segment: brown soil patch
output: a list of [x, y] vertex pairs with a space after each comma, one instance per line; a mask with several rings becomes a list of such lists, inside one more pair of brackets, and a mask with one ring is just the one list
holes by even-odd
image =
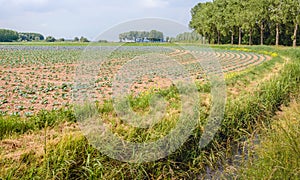
[[[24, 116], [30, 116], [43, 109], [49, 110], [58, 109], [64, 107], [68, 107], [72, 102], [72, 87], [75, 83], [74, 78], [76, 79], [76, 68], [80, 65], [72, 63], [56, 63], [47, 65], [35, 64], [11, 68], [8, 66], [0, 66], [0, 113], [12, 114]], [[224, 72], [240, 71], [250, 66], [257, 65], [263, 62], [265, 56], [251, 54], [255, 57], [251, 59], [251, 55], [234, 52], [198, 52], [182, 50], [176, 50], [168, 55], [184, 66], [193, 78], [197, 81], [202, 81], [206, 77], [202, 70], [200, 61], [204, 60], [211, 56], [219, 58], [221, 62]], [[100, 102], [100, 103], [110, 99], [112, 94], [112, 82], [116, 73], [130, 60], [121, 58], [102, 63], [98, 74], [95, 78], [95, 87], [90, 93], [91, 98]], [[166, 88], [173, 84], [169, 79], [163, 77], [155, 76], [151, 78], [143, 77], [141, 80], [137, 80], [131, 84], [130, 89], [133, 94], [138, 94], [153, 88]], [[200, 59], [195, 61], [195, 57]]]

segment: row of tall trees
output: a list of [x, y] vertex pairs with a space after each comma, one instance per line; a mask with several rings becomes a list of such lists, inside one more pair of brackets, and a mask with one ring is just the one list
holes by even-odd
[[190, 22], [190, 27], [208, 39], [209, 43], [229, 43], [233, 44], [235, 43], [239, 44], [246, 43], [251, 45], [254, 44], [260, 44], [291, 45], [296, 46], [299, 33], [298, 28], [300, 21], [300, 0], [213, 0], [212, 2], [200, 3], [191, 9], [192, 19]]
[[0, 29], [0, 42], [10, 42], [17, 41], [19, 37], [19, 36], [18, 32], [10, 30], [4, 29]]
[[164, 34], [162, 32], [155, 30], [151, 30], [150, 32], [144, 31], [133, 31], [122, 33], [119, 36], [120, 42], [126, 41], [143, 42], [145, 41], [158, 42], [164, 41]]
[[174, 38], [172, 37], [173, 38], [168, 37], [166, 38], [167, 40], [165, 41], [170, 42], [187, 42], [189, 43], [202, 41], [203, 39], [203, 37], [196, 32], [195, 31], [193, 32], [186, 32], [179, 34]]

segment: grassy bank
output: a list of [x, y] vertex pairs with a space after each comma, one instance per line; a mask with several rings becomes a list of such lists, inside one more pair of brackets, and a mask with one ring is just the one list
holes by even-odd
[[276, 116], [272, 118], [272, 123], [268, 126], [261, 126], [259, 137], [260, 143], [255, 145], [253, 149], [256, 156], [255, 158], [250, 158], [245, 165], [239, 172], [241, 178], [254, 179], [298, 179], [300, 176], [300, 131], [299, 133], [300, 125], [300, 98], [298, 95], [289, 105], [282, 108], [282, 111], [278, 112]]

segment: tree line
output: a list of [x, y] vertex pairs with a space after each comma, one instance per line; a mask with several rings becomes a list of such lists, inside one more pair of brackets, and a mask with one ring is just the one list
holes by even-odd
[[19, 40], [17, 41], [39, 41], [44, 40], [44, 36], [42, 34], [36, 33], [19, 33]]
[[166, 41], [169, 42], [185, 42], [190, 43], [199, 42], [199, 40], [202, 44], [203, 37], [196, 32], [195, 31], [193, 32], [186, 32], [179, 34], [175, 37], [166, 37]]
[[[52, 36], [48, 36], [45, 38], [42, 34], [36, 33], [30, 33], [32, 32], [27, 33], [23, 32], [19, 32], [12, 30], [4, 29], [0, 29], [0, 42], [13, 42], [32, 41], [39, 41], [54, 42], [58, 41], [61, 42], [66, 40], [63, 38], [61, 38], [57, 39]], [[72, 40], [68, 40], [70, 41], [77, 42], [90, 42], [88, 39], [82, 36], [81, 38], [76, 37]]]
[[251, 45], [255, 44], [280, 45], [293, 45], [295, 48], [299, 42], [299, 33], [298, 28], [300, 21], [300, 0], [213, 0], [212, 2], [200, 3], [193, 7], [191, 11], [192, 17], [189, 26], [207, 39], [209, 43], [216, 43], [220, 44], [223, 43], [240, 44], [247, 44]]
[[150, 32], [144, 31], [132, 31], [119, 34], [120, 43], [121, 42], [126, 41], [143, 42], [149, 41], [154, 42], [163, 42], [164, 40], [164, 34], [162, 32], [155, 30], [151, 30]]
[[47, 36], [45, 40], [47, 42], [62, 42], [66, 41], [77, 42], [90, 42], [88, 39], [82, 36], [80, 39], [77, 37], [76, 37], [72, 40], [66, 40], [63, 38], [56, 39], [55, 37], [51, 36]]
[[44, 40], [44, 36], [38, 33], [24, 33], [22, 32], [20, 33], [16, 31], [5, 29], [0, 29], [0, 42], [6, 42], [23, 41], [35, 41]]

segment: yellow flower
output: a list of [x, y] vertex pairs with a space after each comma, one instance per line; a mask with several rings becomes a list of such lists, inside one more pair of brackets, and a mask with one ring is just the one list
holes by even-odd
[[271, 56], [274, 57], [278, 57], [278, 54], [276, 53], [272, 53]]

